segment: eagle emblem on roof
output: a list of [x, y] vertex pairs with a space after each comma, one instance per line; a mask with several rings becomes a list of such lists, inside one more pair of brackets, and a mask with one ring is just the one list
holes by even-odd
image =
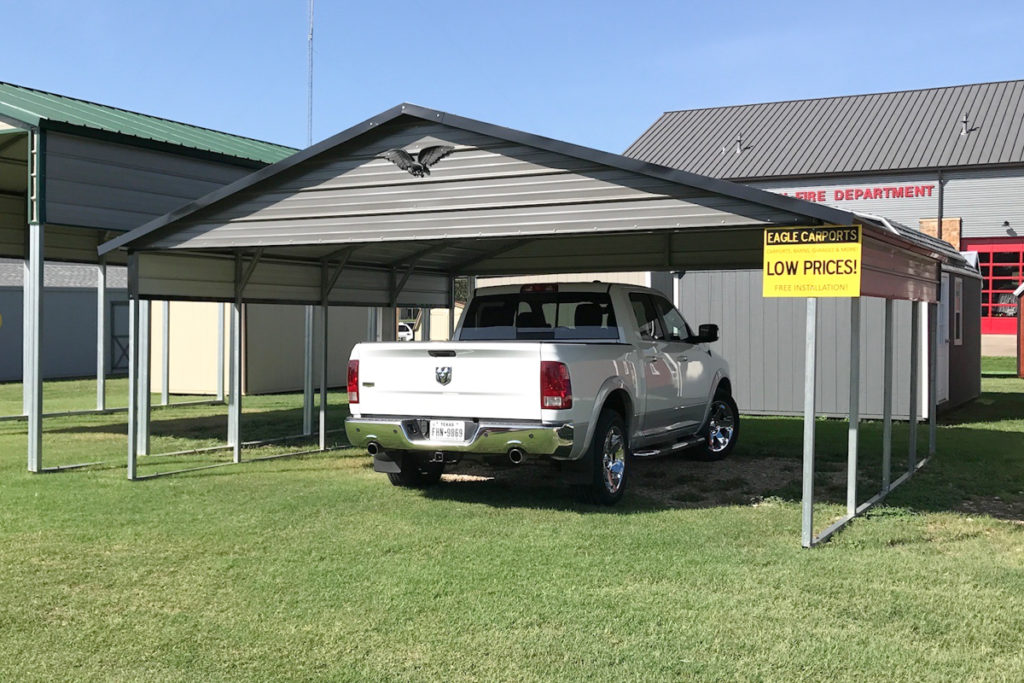
[[430, 167], [453, 152], [455, 148], [451, 145], [433, 145], [421, 149], [414, 158], [411, 153], [399, 148], [389, 149], [377, 156], [393, 163], [399, 168], [407, 171], [415, 177], [423, 177], [430, 174]]

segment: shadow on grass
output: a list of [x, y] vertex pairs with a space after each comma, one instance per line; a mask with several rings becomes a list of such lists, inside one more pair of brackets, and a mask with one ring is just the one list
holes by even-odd
[[[224, 439], [227, 431], [227, 414], [184, 417], [162, 417], [163, 411], [155, 411], [151, 418], [151, 436], [199, 440]], [[243, 413], [241, 428], [244, 440], [262, 440], [298, 434], [302, 431], [303, 410], [298, 408]], [[127, 434], [126, 423], [119, 420], [87, 425], [71, 426], [49, 430], [47, 432], [76, 434], [94, 433]], [[341, 427], [348, 414], [347, 406], [330, 407], [328, 414], [328, 424]]]
[[[608, 508], [580, 503], [555, 469], [541, 464], [506, 469], [463, 464], [450, 469], [446, 481], [421, 493], [427, 498], [501, 507], [541, 508], [591, 513], [626, 514], [669, 508], [702, 508], [751, 505], [769, 499], [798, 502], [802, 492], [802, 419], [781, 418], [745, 416], [739, 444], [730, 458], [719, 462], [704, 462], [682, 455], [634, 462], [626, 498], [617, 506]], [[975, 401], [939, 417], [938, 457], [909, 482], [892, 493], [887, 503], [919, 510], [986, 514], [1005, 519], [1024, 520], [1024, 383], [998, 381], [995, 391], [988, 390]], [[821, 418], [817, 423], [816, 502], [843, 505], [846, 496], [847, 422]], [[157, 411], [153, 413], [152, 436], [182, 441], [178, 448], [224, 440], [227, 427], [226, 414], [199, 414], [182, 416]], [[245, 441], [292, 436], [301, 432], [302, 411], [299, 407], [244, 413], [242, 429]], [[881, 489], [881, 422], [862, 422], [858, 474], [859, 502], [867, 500]], [[892, 479], [907, 470], [908, 424], [894, 423]], [[46, 430], [61, 433], [126, 434], [125, 422], [116, 419]], [[348, 410], [344, 405], [330, 407], [328, 425], [339, 428]], [[918, 434], [918, 459], [924, 459], [927, 449], [927, 423], [920, 424]], [[196, 476], [237, 476], [241, 471], [225, 468]], [[254, 457], [260, 451], [246, 449]]]
[[[1024, 393], [986, 391], [973, 401], [939, 416], [940, 423], [944, 425], [955, 425], [977, 423], [989, 423], [1007, 420], [1024, 420]], [[1024, 433], [1020, 437], [1024, 442]]]
[[[709, 508], [753, 505], [770, 498], [795, 503], [802, 498], [802, 420], [794, 418], [749, 417], [744, 420], [742, 438], [730, 459], [706, 463], [683, 454], [656, 459], [634, 461], [627, 496], [618, 507], [604, 508], [577, 503], [569, 487], [561, 483], [555, 470], [541, 465], [507, 469], [465, 464], [450, 469], [443, 484], [422, 491], [425, 497], [500, 507], [523, 507], [623, 514], [670, 508]], [[995, 393], [982, 396], [994, 400], [964, 406], [944, 416], [938, 432], [938, 455], [913, 478], [891, 493], [885, 503], [915, 511], [984, 514], [1005, 520], [1024, 521], [1024, 433], [1020, 430], [968, 428], [960, 424], [994, 422], [1024, 417], [1024, 393]], [[847, 489], [847, 422], [824, 418], [816, 423], [818, 449], [815, 476], [815, 503], [845, 505]], [[882, 423], [870, 421], [862, 423], [858, 472], [858, 502], [864, 502], [882, 490]], [[893, 435], [891, 480], [900, 477], [909, 467], [909, 424], [896, 422]], [[919, 424], [917, 461], [927, 457], [928, 423]]]

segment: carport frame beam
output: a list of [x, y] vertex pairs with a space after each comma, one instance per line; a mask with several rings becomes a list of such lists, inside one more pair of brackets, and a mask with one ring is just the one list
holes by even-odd
[[[802, 543], [804, 547], [812, 547], [824, 542], [856, 517], [880, 502], [894, 489], [909, 479], [929, 462], [933, 451], [921, 461], [917, 461], [914, 434], [916, 429], [918, 404], [915, 387], [919, 381], [918, 372], [922, 353], [928, 353], [927, 361], [933, 377], [929, 379], [928, 396], [930, 415], [934, 415], [937, 409], [934, 382], [934, 370], [937, 363], [938, 347], [935, 334], [928, 345], [920, 344], [920, 307], [928, 305], [930, 314], [937, 314], [937, 304], [910, 301], [912, 312], [911, 318], [912, 334], [910, 429], [911, 444], [907, 471], [890, 484], [892, 373], [892, 301], [887, 299], [885, 313], [885, 376], [883, 380], [883, 466], [881, 491], [865, 502], [857, 506], [855, 500], [851, 511], [848, 487], [848, 507], [847, 514], [832, 524], [815, 537], [813, 533], [813, 497], [814, 441], [813, 422], [808, 422], [806, 404], [814, 398], [805, 394], [803, 513]], [[808, 302], [808, 358], [813, 351], [810, 343], [811, 335], [811, 306]], [[808, 374], [814, 374], [809, 357], [805, 374], [805, 392], [808, 386]], [[856, 477], [855, 466], [851, 465], [850, 476]], [[851, 346], [851, 367], [853, 362]], [[851, 401], [851, 421], [853, 416]], [[935, 448], [932, 441], [930, 449]], [[853, 381], [851, 368], [851, 386]]]
[[45, 132], [35, 127], [29, 133], [27, 228], [26, 258], [24, 264], [23, 354], [23, 410], [28, 420], [27, 455], [27, 467], [30, 472], [37, 473], [43, 471], [42, 448], [43, 386], [42, 382], [41, 349], [43, 318], [42, 303], [44, 291], [45, 161]]
[[857, 481], [860, 409], [859, 400], [860, 394], [861, 306], [861, 297], [850, 297], [850, 375], [848, 442], [847, 503], [847, 513], [850, 517], [856, 514], [857, 502]]
[[97, 266], [97, 317], [96, 364], [96, 410], [101, 411], [106, 410], [106, 397], [105, 386], [107, 346], [107, 327], [106, 310], [108, 305], [106, 292], [107, 282], [107, 274], [106, 257], [101, 257]]
[[813, 534], [814, 479], [815, 469], [815, 431], [816, 409], [816, 366], [817, 298], [806, 298], [804, 396], [803, 455], [802, 490], [802, 530], [801, 541], [804, 548], [811, 548], [815, 541]]

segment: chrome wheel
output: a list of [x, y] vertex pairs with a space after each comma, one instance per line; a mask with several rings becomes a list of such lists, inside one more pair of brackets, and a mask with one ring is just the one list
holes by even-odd
[[717, 399], [712, 403], [709, 420], [707, 438], [707, 449], [713, 453], [720, 453], [726, 450], [733, 441], [736, 429], [736, 416], [731, 405], [723, 400]]
[[612, 425], [606, 433], [602, 450], [602, 468], [604, 484], [609, 494], [616, 494], [622, 488], [626, 464], [626, 451], [623, 432], [618, 425]]

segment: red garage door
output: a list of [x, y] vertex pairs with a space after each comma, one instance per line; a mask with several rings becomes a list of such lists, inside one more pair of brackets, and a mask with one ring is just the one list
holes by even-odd
[[982, 334], [1014, 334], [1016, 330], [1016, 319], [1018, 315], [1018, 304], [1012, 293], [1024, 279], [1024, 238], [965, 239], [961, 249], [978, 252], [983, 283], [982, 296]]

